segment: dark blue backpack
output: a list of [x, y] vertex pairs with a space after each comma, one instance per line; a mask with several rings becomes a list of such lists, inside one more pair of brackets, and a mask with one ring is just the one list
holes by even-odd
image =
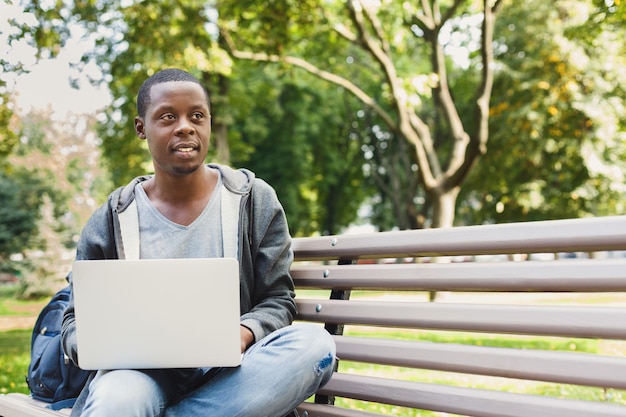
[[34, 327], [31, 342], [31, 359], [26, 380], [33, 398], [46, 402], [51, 403], [48, 408], [57, 409], [71, 407], [85, 385], [90, 373], [75, 366], [69, 358], [63, 352], [61, 342], [61, 331], [63, 314], [70, 301], [70, 287], [66, 286], [52, 297], [49, 302], [40, 313]]

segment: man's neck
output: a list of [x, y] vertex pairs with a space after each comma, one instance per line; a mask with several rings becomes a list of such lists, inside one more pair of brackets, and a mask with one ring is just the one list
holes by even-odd
[[218, 181], [218, 172], [214, 169], [204, 166], [196, 172], [182, 176], [155, 175], [149, 180], [142, 184], [148, 198], [158, 211], [170, 220], [181, 225], [189, 225], [199, 216], [209, 202]]
[[165, 203], [177, 205], [204, 199], [211, 195], [216, 184], [218, 178], [216, 170], [204, 165], [196, 171], [189, 174], [176, 176], [159, 174], [158, 172], [148, 181], [144, 185], [144, 189], [151, 201], [157, 200]]

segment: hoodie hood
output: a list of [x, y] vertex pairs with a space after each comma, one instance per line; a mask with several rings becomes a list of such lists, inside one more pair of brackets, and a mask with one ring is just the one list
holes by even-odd
[[[252, 171], [245, 169], [234, 169], [229, 166], [211, 163], [206, 166], [220, 171], [222, 178], [223, 184], [230, 192], [241, 195], [249, 194], [256, 175]], [[146, 175], [134, 178], [131, 182], [122, 188], [119, 194], [115, 193], [110, 203], [112, 208], [119, 213], [123, 212], [134, 199], [134, 189], [137, 184], [152, 178], [152, 175]]]

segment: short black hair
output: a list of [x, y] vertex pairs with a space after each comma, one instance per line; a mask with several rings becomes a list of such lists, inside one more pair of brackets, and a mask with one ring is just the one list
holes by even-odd
[[206, 97], [208, 106], [209, 104], [209, 95], [207, 90], [198, 79], [186, 71], [175, 68], [169, 68], [157, 72], [144, 81], [139, 90], [137, 98], [137, 109], [138, 115], [144, 119], [146, 111], [150, 104], [150, 91], [153, 85], [168, 82], [192, 82], [197, 84], [202, 87]]

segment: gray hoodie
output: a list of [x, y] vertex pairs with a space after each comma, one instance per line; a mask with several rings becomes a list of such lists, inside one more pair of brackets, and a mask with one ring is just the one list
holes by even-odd
[[[275, 330], [291, 324], [296, 313], [294, 286], [289, 270], [292, 262], [291, 241], [284, 212], [274, 190], [264, 181], [255, 177], [253, 173], [244, 169], [237, 170], [221, 165], [211, 164], [208, 166], [220, 170], [225, 189], [241, 196], [239, 215], [239, 228], [240, 296], [241, 324], [249, 328], [257, 341]], [[137, 183], [147, 180], [149, 176], [135, 178], [129, 185], [119, 188], [110, 195], [108, 201], [95, 211], [84, 228], [78, 243], [76, 260], [125, 258], [118, 215], [125, 210], [134, 198], [134, 188]], [[77, 364], [77, 357], [74, 313], [73, 302], [64, 313], [62, 336], [64, 352]]]

